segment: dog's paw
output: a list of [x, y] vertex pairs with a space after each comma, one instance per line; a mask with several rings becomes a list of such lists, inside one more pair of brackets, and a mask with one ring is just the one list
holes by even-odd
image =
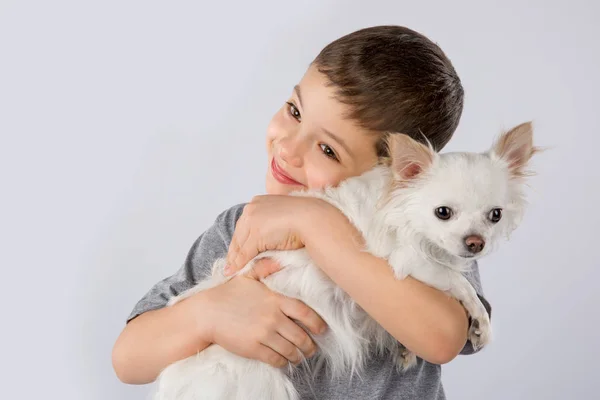
[[401, 348], [397, 358], [396, 363], [399, 369], [403, 371], [407, 370], [413, 366], [417, 363], [417, 358], [415, 354], [406, 348]]
[[481, 318], [473, 318], [471, 325], [469, 329], [468, 337], [473, 346], [475, 350], [479, 349], [488, 344], [491, 339], [491, 326], [489, 317], [486, 312]]

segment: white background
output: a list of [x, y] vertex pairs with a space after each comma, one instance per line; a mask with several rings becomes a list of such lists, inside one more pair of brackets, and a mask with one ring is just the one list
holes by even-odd
[[178, 269], [192, 243], [222, 210], [262, 192], [265, 169], [264, 133], [268, 122], [321, 48], [343, 34], [371, 25], [401, 24], [422, 32], [440, 44], [452, 60], [466, 88], [466, 106], [460, 127], [447, 150], [484, 150], [500, 130], [533, 118], [538, 144], [551, 148], [536, 158], [530, 211], [511, 241], [481, 264], [484, 289], [494, 308], [495, 342], [478, 355], [458, 358], [443, 369], [448, 399], [589, 399], [597, 395], [597, 374], [600, 279], [597, 234], [600, 221], [600, 177], [597, 153], [600, 131], [598, 108], [600, 57], [598, 18], [600, 7], [593, 1], [459, 1], [254, 1], [250, 2], [68, 1], [0, 1], [0, 6], [0, 243], [2, 307], [1, 334], [2, 397], [8, 399], [143, 399], [150, 388], [121, 385], [111, 369], [111, 348], [132, 306], [154, 283]]

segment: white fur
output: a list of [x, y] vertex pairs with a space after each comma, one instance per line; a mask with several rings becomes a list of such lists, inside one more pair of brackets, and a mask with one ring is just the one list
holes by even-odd
[[[358, 177], [348, 179], [335, 188], [294, 194], [322, 198], [340, 209], [364, 236], [367, 251], [388, 261], [398, 280], [408, 275], [446, 292], [461, 301], [473, 320], [469, 338], [476, 348], [487, 344], [491, 333], [489, 317], [471, 285], [461, 273], [469, 268], [474, 259], [486, 254], [500, 235], [515, 228], [524, 206], [520, 180], [514, 178], [501, 156], [492, 151], [485, 154], [460, 153], [439, 155], [430, 153], [431, 159], [418, 177], [398, 183], [398, 175], [393, 167], [378, 166]], [[239, 272], [248, 273], [256, 259], [270, 257], [279, 262], [283, 269], [262, 281], [272, 290], [303, 301], [325, 320], [329, 328], [325, 334], [312, 336], [320, 349], [316, 356], [333, 377], [359, 375], [370, 347], [391, 353], [400, 368], [408, 368], [416, 362], [416, 357], [388, 334], [314, 264], [304, 249], [293, 251], [264, 252]], [[296, 400], [298, 396], [289, 377], [290, 370], [275, 368], [263, 363], [233, 355], [216, 344], [196, 355], [175, 363], [165, 369], [159, 378], [155, 400], [234, 400], [249, 399]], [[202, 290], [221, 284], [227, 280], [222, 273], [224, 260], [219, 260], [214, 264], [212, 277], [169, 301], [171, 305]], [[477, 233], [488, 243], [477, 257], [465, 258], [464, 236]], [[452, 206], [456, 214], [452, 220], [442, 221], [435, 217], [433, 210], [442, 205]], [[500, 222], [492, 225], [486, 218], [491, 207], [504, 208], [504, 216]]]

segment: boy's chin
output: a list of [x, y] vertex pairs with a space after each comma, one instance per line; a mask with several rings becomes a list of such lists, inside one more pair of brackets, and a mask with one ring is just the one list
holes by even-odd
[[294, 186], [288, 185], [284, 185], [277, 182], [267, 181], [266, 184], [266, 194], [271, 195], [288, 195], [294, 191], [298, 190], [298, 188]]

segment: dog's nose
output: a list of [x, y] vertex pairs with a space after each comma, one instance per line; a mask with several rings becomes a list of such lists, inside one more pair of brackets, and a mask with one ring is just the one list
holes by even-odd
[[480, 236], [476, 235], [472, 235], [467, 237], [466, 237], [464, 241], [467, 248], [470, 253], [476, 254], [482, 251], [485, 245], [485, 242]]

